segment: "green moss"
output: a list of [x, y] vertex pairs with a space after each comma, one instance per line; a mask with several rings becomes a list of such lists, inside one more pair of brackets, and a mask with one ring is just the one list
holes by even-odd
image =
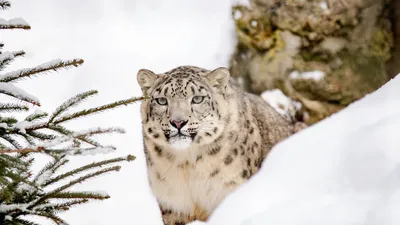
[[394, 40], [393, 39], [393, 33], [385, 29], [377, 27], [372, 37], [372, 39], [369, 45], [369, 49], [372, 56], [380, 57], [385, 61], [389, 60], [391, 56], [391, 48], [392, 50]]

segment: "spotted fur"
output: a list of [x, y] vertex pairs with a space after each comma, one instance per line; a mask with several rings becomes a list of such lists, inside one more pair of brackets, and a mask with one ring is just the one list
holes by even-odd
[[149, 99], [142, 102], [141, 109], [144, 143], [150, 186], [160, 206], [164, 223], [168, 225], [185, 224], [194, 220], [205, 220], [225, 197], [246, 181], [259, 170], [264, 158], [273, 145], [292, 134], [294, 129], [293, 125], [280, 116], [274, 109], [257, 96], [243, 92], [233, 85], [227, 69], [221, 68], [212, 71], [192, 66], [182, 66], [161, 74], [156, 74], [149, 70], [142, 69], [138, 73], [138, 81], [144, 93]]

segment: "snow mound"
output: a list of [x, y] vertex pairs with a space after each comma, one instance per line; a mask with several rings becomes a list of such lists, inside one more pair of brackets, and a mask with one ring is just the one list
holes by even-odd
[[281, 115], [288, 120], [291, 121], [295, 118], [296, 112], [301, 109], [301, 103], [293, 100], [285, 95], [282, 91], [278, 89], [273, 89], [275, 90], [268, 90], [262, 93], [261, 96], [267, 103], [271, 106]]
[[352, 104], [347, 108], [325, 120], [296, 134], [274, 147], [258, 173], [224, 200], [210, 217], [206, 225], [261, 225], [270, 224], [279, 225], [314, 224], [337, 225], [363, 224], [378, 225], [400, 224], [400, 215], [397, 211], [400, 207], [400, 141], [398, 129], [400, 125], [400, 77], [397, 77], [375, 92]]

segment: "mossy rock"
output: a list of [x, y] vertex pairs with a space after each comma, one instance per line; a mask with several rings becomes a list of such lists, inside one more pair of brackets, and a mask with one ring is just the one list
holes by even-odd
[[[327, 5], [321, 5], [321, 1], [299, 1], [251, 0], [251, 8], [244, 6], [237, 6], [233, 8], [233, 13], [236, 24], [236, 31], [239, 42], [236, 50], [231, 59], [231, 74], [238, 79], [243, 89], [258, 94], [264, 91], [278, 88], [290, 97], [301, 102], [309, 116], [306, 123], [312, 124], [342, 109], [348, 105], [379, 88], [390, 79], [386, 72], [386, 64], [391, 57], [391, 51], [395, 42], [388, 13], [389, 0], [376, 0], [372, 1], [358, 0], [350, 2], [347, 8], [335, 0], [326, 1]], [[326, 75], [322, 79], [291, 79], [289, 75], [294, 71], [302, 72], [315, 71], [320, 71]]]

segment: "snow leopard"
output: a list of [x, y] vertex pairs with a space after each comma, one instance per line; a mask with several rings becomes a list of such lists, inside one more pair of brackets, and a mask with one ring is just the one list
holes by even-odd
[[159, 205], [164, 225], [183, 225], [195, 220], [206, 221], [209, 216], [224, 198], [242, 184], [248, 181], [260, 168], [267, 154], [272, 147], [295, 132], [295, 125], [284, 118], [266, 102], [258, 96], [242, 91], [231, 77], [228, 68], [221, 67], [211, 70], [193, 66], [180, 66], [167, 72], [158, 74], [146, 69], [140, 69], [137, 74], [137, 80], [146, 98], [141, 104], [142, 133], [147, 167], [149, 185]]

